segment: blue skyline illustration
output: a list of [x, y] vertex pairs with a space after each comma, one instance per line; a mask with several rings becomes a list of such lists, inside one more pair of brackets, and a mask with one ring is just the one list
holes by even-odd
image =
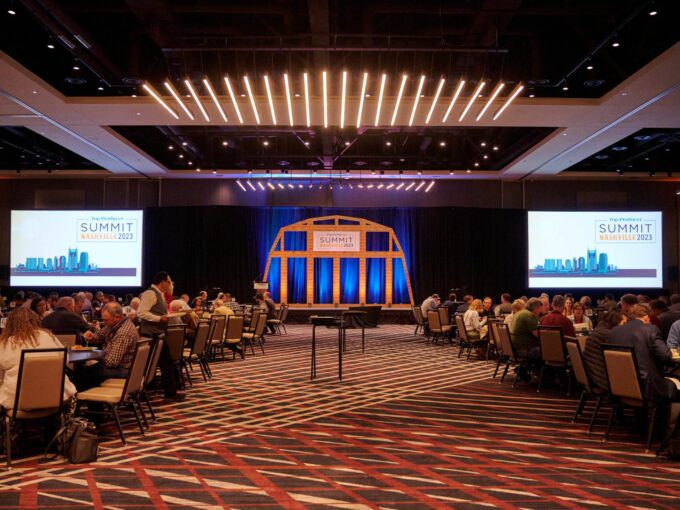
[[83, 273], [98, 273], [99, 269], [97, 265], [90, 263], [88, 252], [84, 251], [78, 254], [78, 249], [69, 248], [67, 257], [63, 255], [45, 258], [41, 257], [27, 257], [24, 265], [20, 263], [13, 269], [18, 273], [24, 272], [55, 273], [61, 274], [68, 273], [82, 274]]
[[582, 275], [605, 274], [617, 273], [620, 269], [616, 266], [609, 263], [608, 254], [604, 252], [600, 253], [598, 258], [597, 250], [592, 250], [588, 249], [585, 257], [582, 256], [577, 259], [576, 257], [563, 259], [561, 258], [546, 258], [543, 265], [536, 265], [531, 272], [547, 274], [546, 273], [577, 276]]

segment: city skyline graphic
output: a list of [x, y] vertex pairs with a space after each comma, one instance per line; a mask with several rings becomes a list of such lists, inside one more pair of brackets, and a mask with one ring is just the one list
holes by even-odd
[[594, 277], [656, 277], [656, 269], [624, 269], [620, 268], [616, 265], [610, 263], [608, 253], [602, 252], [598, 255], [597, 250], [588, 248], [585, 257], [548, 258], [544, 259], [543, 265], [538, 264], [529, 269], [529, 276], [532, 277]]
[[35, 257], [31, 256], [27, 257], [25, 263], [19, 263], [14, 267], [10, 268], [10, 274], [14, 276], [53, 276], [57, 277], [66, 275], [71, 276], [135, 276], [137, 272], [136, 268], [101, 268], [97, 265], [91, 262], [87, 251], [78, 252], [78, 248], [69, 248], [66, 255], [50, 257]]

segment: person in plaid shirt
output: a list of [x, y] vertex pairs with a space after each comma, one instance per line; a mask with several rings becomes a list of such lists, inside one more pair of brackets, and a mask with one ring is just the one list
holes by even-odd
[[98, 344], [105, 352], [105, 356], [99, 363], [84, 368], [78, 375], [78, 390], [81, 391], [98, 385], [105, 380], [111, 378], [123, 378], [127, 377], [137, 343], [140, 339], [138, 332], [132, 320], [124, 316], [121, 306], [115, 302], [109, 302], [102, 309], [102, 319], [106, 326], [96, 333], [87, 332], [83, 337], [91, 344]]

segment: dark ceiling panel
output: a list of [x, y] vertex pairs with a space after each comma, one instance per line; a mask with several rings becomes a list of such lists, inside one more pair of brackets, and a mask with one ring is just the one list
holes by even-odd
[[0, 127], [0, 170], [48, 170], [71, 169], [100, 169], [100, 167], [65, 148], [30, 130], [22, 127]]
[[[122, 95], [135, 93], [138, 80], [147, 79], [158, 86], [167, 77], [174, 80], [188, 76], [198, 79], [206, 75], [215, 80], [227, 73], [234, 75], [291, 72], [295, 74], [327, 64], [331, 72], [345, 67], [351, 71], [426, 73], [431, 76], [503, 79], [510, 83], [522, 81], [528, 84], [528, 93], [546, 97], [600, 97], [680, 39], [680, 3], [675, 0], [522, 0], [451, 1], [373, 0], [332, 0], [327, 2], [248, 0], [221, 1], [157, 0], [114, 0], [108, 1], [0, 0], [4, 7], [0, 12], [0, 48], [67, 95]], [[6, 11], [11, 8], [17, 13], [11, 17]]]
[[569, 168], [564, 171], [601, 172], [617, 172], [621, 174], [628, 172], [643, 172], [658, 175], [664, 175], [674, 172], [678, 173], [678, 158], [680, 154], [680, 129], [657, 129], [649, 128], [638, 131], [632, 135], [617, 142]]
[[205, 169], [296, 169], [373, 170], [423, 169], [436, 170], [463, 169], [498, 171], [552, 132], [554, 128], [463, 128], [365, 129], [359, 137], [355, 130], [312, 129], [295, 131], [282, 128], [264, 129], [250, 129], [209, 126], [170, 126], [152, 127], [121, 126], [113, 128], [143, 150], [172, 170]]

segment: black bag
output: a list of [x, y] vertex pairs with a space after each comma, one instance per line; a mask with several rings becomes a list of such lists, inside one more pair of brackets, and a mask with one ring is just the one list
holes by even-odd
[[657, 451], [657, 455], [664, 451], [667, 453], [669, 458], [673, 460], [680, 460], [680, 403], [675, 402], [670, 405], [669, 414], [663, 441]]
[[59, 450], [57, 454], [61, 453], [73, 464], [96, 462], [98, 455], [98, 449], [99, 439], [97, 435], [95, 425], [87, 420], [82, 418], [72, 418], [57, 432], [48, 445], [45, 452], [45, 457], [47, 456], [47, 452], [56, 441], [59, 446]]

